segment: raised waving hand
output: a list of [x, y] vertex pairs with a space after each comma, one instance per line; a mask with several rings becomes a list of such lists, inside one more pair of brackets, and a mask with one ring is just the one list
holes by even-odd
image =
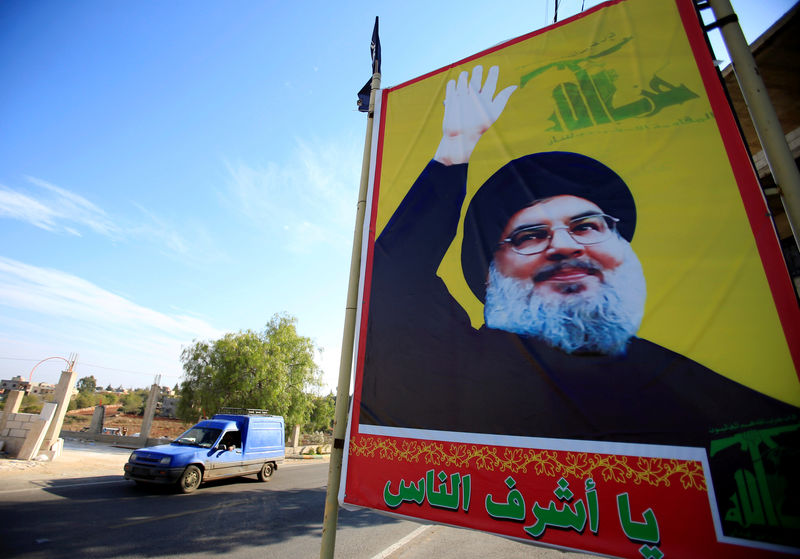
[[446, 86], [445, 109], [443, 121], [443, 137], [434, 156], [435, 160], [445, 165], [467, 163], [482, 134], [496, 121], [517, 86], [508, 86], [495, 96], [499, 71], [498, 66], [493, 66], [489, 69], [485, 83], [481, 86], [483, 74], [483, 67], [479, 65], [473, 69], [471, 79], [466, 71], [462, 72], [457, 80], [450, 80]]

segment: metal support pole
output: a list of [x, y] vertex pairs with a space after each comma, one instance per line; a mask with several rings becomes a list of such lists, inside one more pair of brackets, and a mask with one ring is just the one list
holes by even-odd
[[334, 440], [331, 452], [320, 554], [320, 559], [330, 559], [334, 558], [335, 541], [338, 518], [338, 500], [349, 404], [350, 383], [353, 355], [362, 247], [362, 239], [366, 208], [366, 199], [368, 187], [376, 89], [380, 88], [380, 73], [375, 72], [372, 79], [360, 184], [351, 258], [350, 274], [343, 332], [333, 434]]
[[800, 176], [776, 113], [771, 103], [764, 83], [758, 71], [756, 64], [729, 0], [708, 0], [716, 19], [720, 24], [720, 30], [731, 60], [734, 71], [771, 172], [779, 191], [796, 244], [800, 247]]

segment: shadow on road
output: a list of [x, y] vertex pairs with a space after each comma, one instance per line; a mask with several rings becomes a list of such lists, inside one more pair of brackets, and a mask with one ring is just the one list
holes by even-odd
[[[281, 489], [274, 482], [263, 483], [249, 477], [209, 482], [191, 495], [176, 494], [170, 486], [143, 490], [119, 476], [99, 476], [42, 482], [43, 489], [56, 498], [28, 502], [24, 493], [7, 494], [0, 504], [0, 525], [4, 527], [0, 545], [0, 557], [16, 557], [31, 554], [53, 558], [143, 556], [158, 556], [229, 553], [239, 549], [269, 545], [301, 537], [320, 537], [326, 489]], [[342, 511], [339, 516], [339, 527], [374, 527], [402, 522], [370, 511]]]

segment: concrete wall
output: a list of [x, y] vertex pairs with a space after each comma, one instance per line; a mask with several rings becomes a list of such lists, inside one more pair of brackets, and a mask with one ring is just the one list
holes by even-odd
[[0, 435], [6, 428], [6, 424], [12, 415], [18, 413], [24, 395], [23, 391], [16, 390], [14, 391], [10, 391], [7, 396], [5, 405], [0, 415]]
[[5, 441], [4, 450], [11, 456], [16, 457], [20, 450], [21, 450], [26, 438], [37, 423], [40, 414], [16, 413], [8, 413], [4, 429], [0, 433], [0, 440]]
[[[62, 430], [61, 437], [65, 439], [84, 440], [112, 444], [117, 447], [135, 449], [169, 443], [172, 439], [150, 438], [145, 442], [138, 437], [96, 434], [85, 432], [70, 431]], [[330, 454], [331, 445], [328, 444], [324, 445], [307, 445], [296, 447], [287, 446], [285, 449], [286, 456], [308, 455], [315, 451], [319, 446], [324, 454]]]
[[160, 398], [160, 388], [156, 382], [151, 387], [143, 416], [142, 424], [140, 428], [141, 437], [149, 437], [151, 431], [157, 404]]
[[125, 436], [105, 434], [99, 434], [88, 432], [83, 432], [62, 430], [60, 436], [66, 438], [81, 440], [86, 440], [113, 444], [120, 447], [133, 449], [170, 443], [173, 439], [165, 438], [149, 438], [145, 441], [143, 438], [136, 436]]
[[59, 436], [67, 410], [71, 395], [75, 384], [76, 373], [70, 366], [70, 369], [62, 372], [58, 385], [56, 386], [55, 401], [58, 402], [55, 414], [46, 432], [42, 445], [42, 450], [46, 450], [51, 459], [57, 458], [59, 454], [58, 450], [63, 446], [59, 442]]
[[[57, 403], [45, 403], [41, 412], [31, 424], [31, 427], [19, 452], [17, 458], [23, 460], [32, 460], [39, 455], [39, 450], [44, 440], [46, 432], [50, 425], [55, 415], [57, 407]], [[48, 453], [48, 458], [52, 457]]]
[[21, 391], [11, 391], [0, 419], [0, 439], [3, 443], [4, 449], [11, 456], [26, 460], [33, 459], [43, 452], [50, 460], [59, 457], [64, 443], [58, 437], [67, 409], [76, 374], [70, 366], [69, 370], [62, 372], [61, 378], [55, 392], [55, 402], [45, 403], [40, 414], [29, 414], [17, 413], [23, 395]]

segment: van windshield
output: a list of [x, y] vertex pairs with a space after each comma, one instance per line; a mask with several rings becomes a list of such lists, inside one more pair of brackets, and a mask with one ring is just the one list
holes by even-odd
[[193, 427], [178, 438], [174, 443], [184, 445], [198, 446], [204, 448], [210, 448], [218, 438], [222, 430], [220, 429]]

